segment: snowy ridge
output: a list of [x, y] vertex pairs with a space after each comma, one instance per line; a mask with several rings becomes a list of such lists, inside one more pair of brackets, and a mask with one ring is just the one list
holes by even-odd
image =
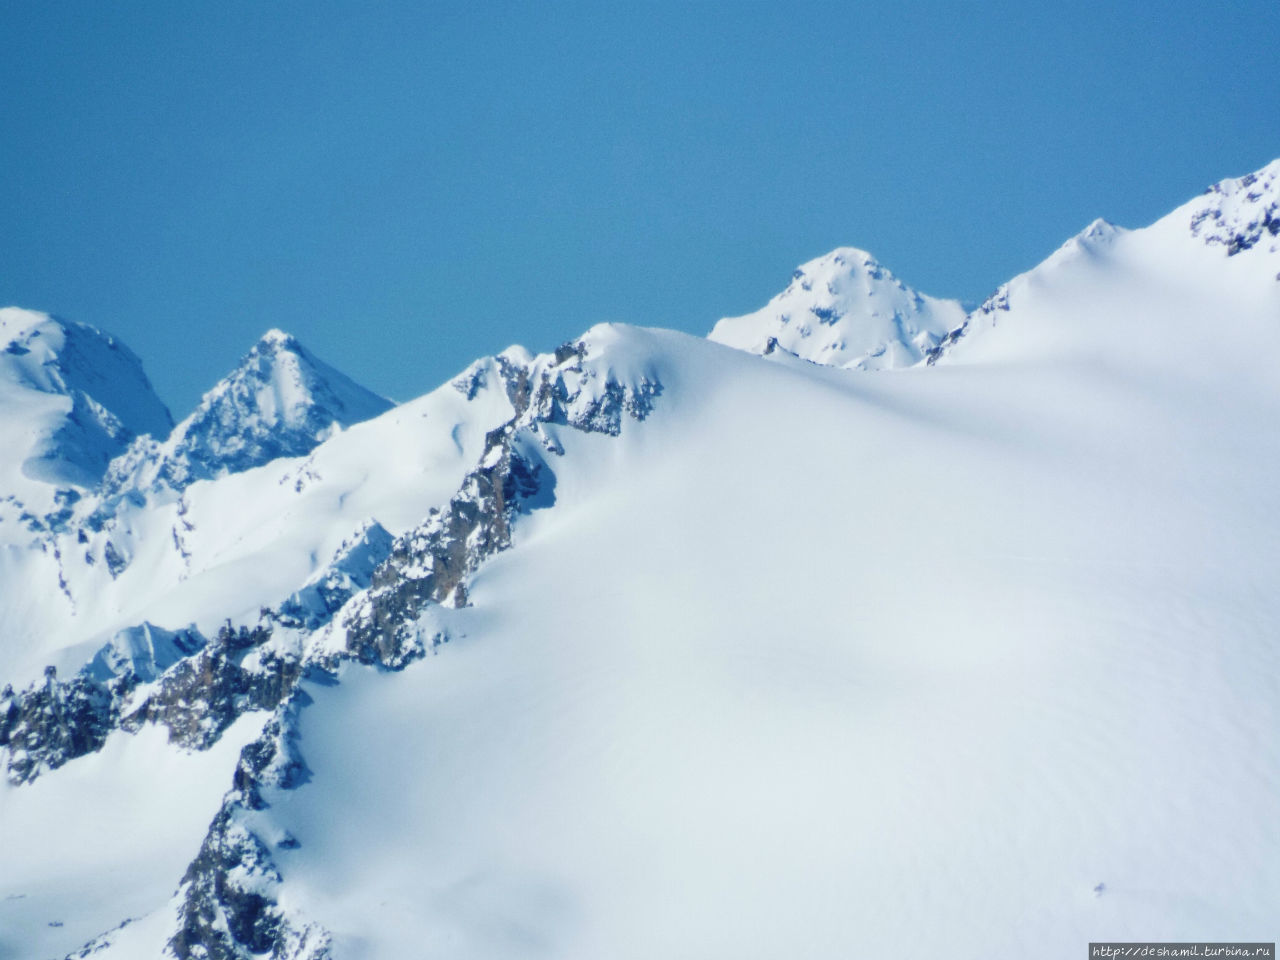
[[[1234, 323], [1280, 309], [1280, 163], [1278, 159], [1255, 173], [1221, 181], [1151, 225], [1130, 232], [1099, 219], [1034, 268], [1003, 285], [930, 353], [928, 363], [1013, 359], [1016, 355], [1066, 358], [1105, 348], [1133, 350], [1140, 359], [1149, 351], [1175, 350], [1188, 365], [1202, 366], [1234, 339], [1215, 335], [1214, 323]], [[1116, 343], [1117, 332], [1132, 334], [1141, 329], [1131, 344]], [[992, 336], [991, 331], [1007, 322], [1014, 330]]]
[[719, 320], [708, 339], [762, 356], [779, 349], [819, 364], [867, 370], [891, 369], [916, 364], [947, 334], [964, 320], [964, 310], [957, 301], [935, 299], [912, 290], [866, 252], [845, 246], [796, 268], [789, 286], [755, 314]]
[[[21, 536], [13, 548], [0, 554], [8, 632], [0, 641], [0, 675], [20, 685], [40, 676], [44, 664], [54, 663], [64, 675], [76, 672], [118, 633], [147, 622], [169, 631], [192, 629], [210, 637], [227, 617], [251, 616], [312, 584], [318, 588], [330, 558], [372, 521], [394, 537], [419, 522], [430, 507], [446, 502], [482, 450], [486, 433], [512, 415], [504, 389], [478, 390], [469, 401], [447, 386], [330, 436], [303, 457], [286, 457], [174, 491], [164, 481], [141, 488], [125, 486], [79, 496], [54, 514], [32, 517], [21, 526], [0, 524], [0, 533]], [[61, 599], [49, 600], [50, 583], [57, 584]], [[346, 581], [344, 572], [330, 586]]]
[[1003, 284], [959, 325], [950, 331], [927, 353], [926, 362], [931, 366], [947, 354], [956, 343], [972, 334], [994, 329], [1019, 301], [1063, 270], [1069, 272], [1078, 267], [1093, 267], [1103, 262], [1118, 240], [1129, 232], [1099, 217], [1078, 234], [1068, 240], [1039, 265]]

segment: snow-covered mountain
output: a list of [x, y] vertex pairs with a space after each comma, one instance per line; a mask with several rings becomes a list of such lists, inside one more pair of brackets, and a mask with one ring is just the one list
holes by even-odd
[[166, 435], [173, 424], [168, 411], [154, 392], [137, 357], [115, 339], [87, 325], [13, 307], [0, 309], [0, 476], [5, 486], [1, 495], [43, 499], [57, 486], [92, 487], [100, 480], [109, 461], [141, 434]]
[[866, 256], [845, 249], [814, 262], [761, 316], [721, 322], [713, 339], [608, 324], [537, 357], [518, 347], [479, 361], [436, 391], [275, 457], [253, 436], [265, 405], [261, 390], [224, 391], [219, 465], [201, 475], [117, 470], [51, 518], [34, 517], [0, 554], [0, 680], [0, 944], [0, 957], [219, 958], [583, 957], [963, 955], [1077, 957], [1091, 940], [1266, 939], [1280, 896], [1279, 522], [1269, 504], [1280, 463], [1278, 164], [1219, 186], [1145, 229], [1126, 231], [1098, 221], [972, 312], [911, 294]]
[[796, 268], [789, 286], [759, 311], [741, 317], [720, 319], [709, 336], [711, 340], [764, 356], [778, 350], [824, 365], [869, 370], [889, 369], [913, 365], [925, 357], [943, 337], [962, 322], [966, 312], [957, 301], [935, 299], [912, 290], [865, 251], [844, 247]]
[[281, 458], [306, 455], [335, 430], [372, 418], [390, 408], [392, 403], [368, 390], [308, 352], [294, 337], [275, 329], [267, 332], [233, 371], [204, 396], [194, 412], [177, 425], [167, 439], [143, 440], [113, 465], [106, 485], [117, 490], [160, 483], [179, 491], [195, 481], [243, 471]]

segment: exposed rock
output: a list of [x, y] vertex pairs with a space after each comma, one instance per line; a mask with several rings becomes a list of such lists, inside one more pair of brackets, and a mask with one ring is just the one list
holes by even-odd
[[190, 863], [179, 888], [178, 929], [168, 943], [166, 952], [177, 960], [241, 960], [268, 955], [273, 960], [322, 960], [329, 957], [330, 937], [319, 925], [293, 923], [278, 906], [277, 897], [282, 878], [267, 844], [251, 827], [252, 812], [266, 807], [262, 792], [267, 787], [291, 790], [307, 780], [306, 766], [297, 749], [295, 728], [298, 712], [312, 702], [304, 690], [296, 689], [269, 720], [261, 735], [243, 749], [234, 777], [234, 786], [211, 824], [196, 858]]
[[1280, 163], [1274, 163], [1258, 172], [1241, 178], [1225, 180], [1210, 187], [1191, 216], [1190, 227], [1192, 235], [1201, 238], [1205, 243], [1225, 246], [1227, 256], [1234, 256], [1257, 245], [1265, 239], [1280, 236]]
[[16, 785], [31, 781], [43, 772], [59, 768], [71, 760], [99, 749], [118, 722], [121, 698], [131, 684], [127, 678], [119, 678], [107, 684], [85, 676], [77, 676], [67, 681], [58, 681], [54, 668], [48, 667], [43, 681], [16, 695], [8, 685], [0, 695], [0, 747], [7, 751], [6, 774], [9, 782]]
[[375, 571], [369, 591], [345, 619], [348, 653], [360, 661], [398, 669], [425, 652], [414, 624], [429, 603], [463, 607], [467, 602], [464, 581], [484, 560], [509, 546], [513, 514], [542, 489], [543, 464], [530, 459], [513, 449], [514, 427], [510, 425], [488, 434], [481, 466], [467, 476], [459, 492], [442, 511], [433, 511], [421, 526], [398, 539], [387, 561]]
[[239, 716], [249, 710], [272, 710], [289, 695], [302, 669], [300, 660], [264, 651], [247, 667], [239, 655], [262, 644], [272, 632], [266, 627], [232, 629], [228, 624], [205, 649], [175, 665], [161, 679], [156, 689], [122, 719], [121, 727], [134, 732], [145, 723], [161, 724], [168, 729], [170, 742], [192, 749], [208, 749]]

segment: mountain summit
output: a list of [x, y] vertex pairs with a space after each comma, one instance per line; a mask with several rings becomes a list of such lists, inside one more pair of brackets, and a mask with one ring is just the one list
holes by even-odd
[[87, 487], [97, 484], [109, 461], [140, 434], [166, 436], [173, 421], [148, 380], [137, 356], [111, 336], [87, 324], [63, 320], [44, 313], [11, 307], [0, 309], [0, 461], [0, 468], [22, 487], [24, 480]]
[[932, 298], [912, 290], [867, 252], [843, 246], [796, 269], [787, 288], [756, 313], [720, 320], [709, 336], [711, 340], [754, 353], [767, 354], [778, 348], [806, 360], [831, 366], [869, 370], [896, 368], [916, 364], [951, 330], [962, 323], [966, 312], [957, 301]]
[[368, 390], [312, 354], [294, 336], [272, 328], [249, 351], [234, 370], [204, 395], [194, 412], [178, 424], [164, 443], [141, 442], [113, 467], [108, 486], [117, 487], [130, 480], [140, 487], [159, 479], [179, 490], [195, 481], [246, 470], [280, 458], [306, 455], [335, 431], [381, 414], [393, 406], [392, 402]]

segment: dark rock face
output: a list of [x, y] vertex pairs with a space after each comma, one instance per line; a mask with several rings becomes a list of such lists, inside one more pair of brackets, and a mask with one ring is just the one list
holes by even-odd
[[[347, 637], [343, 657], [390, 670], [401, 670], [443, 639], [437, 635], [424, 642], [417, 622], [430, 604], [465, 606], [467, 578], [488, 558], [510, 546], [513, 525], [520, 513], [554, 502], [554, 474], [543, 454], [558, 447], [540, 428], [541, 423], [561, 423], [586, 432], [618, 433], [624, 415], [643, 420], [662, 388], [655, 379], [638, 386], [608, 382], [586, 403], [572, 377], [586, 350], [581, 344], [563, 346], [556, 356], [565, 367], [535, 378], [515, 364], [497, 365], [516, 415], [504, 426], [489, 433], [481, 460], [446, 506], [431, 513], [422, 525], [397, 539], [387, 557], [373, 573], [370, 585], [341, 619]], [[320, 927], [291, 925], [273, 897], [282, 880], [266, 842], [249, 827], [250, 814], [269, 805], [263, 788], [293, 789], [309, 777], [294, 734], [297, 712], [311, 701], [297, 683], [300, 672], [287, 681], [294, 685], [258, 739], [243, 749], [233, 787], [182, 883], [181, 929], [168, 946], [177, 960], [244, 960], [264, 954], [276, 960], [321, 960], [329, 956], [329, 938]], [[480, 389], [483, 385], [469, 379], [460, 389]], [[287, 836], [278, 846], [297, 842]]]
[[262, 627], [233, 629], [227, 625], [203, 651], [178, 663], [162, 677], [158, 689], [124, 717], [120, 726], [134, 732], [147, 722], [167, 726], [170, 741], [191, 749], [206, 749], [214, 744], [225, 730], [246, 711], [273, 709], [287, 697], [302, 670], [299, 660], [267, 652], [260, 655], [251, 670], [242, 664], [241, 654], [260, 645], [271, 636], [270, 628]]
[[[517, 514], [554, 503], [554, 474], [543, 454], [563, 452], [541, 425], [563, 425], [582, 431], [618, 436], [624, 417], [642, 420], [649, 415], [663, 387], [655, 377], [628, 384], [607, 378], [594, 395], [584, 395], [586, 345], [581, 342], [562, 345], [554, 354], [554, 366], [535, 374], [498, 357], [498, 367], [515, 414], [506, 425], [489, 433], [479, 466], [465, 478], [458, 493], [443, 510], [433, 511], [424, 523], [398, 540], [385, 563], [373, 574], [369, 591], [345, 619], [348, 654], [363, 663], [376, 663], [396, 669], [426, 652], [414, 625], [427, 605], [466, 606], [465, 581], [485, 559], [511, 546], [511, 528]], [[462, 387], [476, 389], [473, 378]]]
[[10, 783], [17, 785], [35, 779], [41, 772], [56, 769], [71, 760], [99, 749], [118, 722], [120, 700], [130, 683], [123, 678], [108, 684], [82, 676], [59, 682], [52, 667], [46, 670], [45, 681], [17, 694], [8, 686], [0, 695], [0, 746], [8, 749], [6, 776]]
[[104, 560], [113, 579], [119, 576], [128, 566], [128, 559], [122, 555], [111, 541], [107, 541], [104, 547]]
[[180, 928], [168, 945], [177, 958], [206, 958], [210, 960], [235, 960], [247, 954], [267, 954], [278, 940], [283, 918], [277, 905], [264, 893], [279, 885], [281, 879], [264, 844], [237, 819], [235, 805], [225, 805], [212, 822], [198, 855], [188, 867], [180, 888], [185, 894], [179, 916]]
[[515, 514], [544, 487], [540, 477], [551, 472], [514, 449], [512, 425], [489, 434], [481, 466], [466, 477], [459, 492], [442, 511], [433, 511], [422, 525], [399, 539], [385, 563], [375, 573], [363, 604], [346, 617], [347, 651], [358, 661], [398, 669], [426, 652], [413, 626], [428, 603], [465, 607], [467, 601], [464, 581], [485, 559], [510, 546], [511, 525]]
[[242, 664], [243, 655], [269, 638], [272, 632], [266, 627], [232, 629], [228, 624], [208, 646], [175, 664], [161, 676], [157, 688], [139, 704], [128, 704], [128, 696], [141, 680], [133, 671], [104, 681], [84, 673], [61, 682], [50, 667], [43, 682], [16, 694], [8, 686], [0, 697], [0, 747], [7, 748], [7, 777], [12, 784], [25, 783], [76, 758], [99, 750], [116, 727], [135, 733], [145, 722], [166, 726], [170, 741], [190, 749], [208, 749], [232, 723], [247, 710], [272, 710], [288, 695], [301, 671], [299, 661], [264, 652], [249, 669]]
[[[297, 748], [295, 731], [298, 712], [313, 701], [298, 687], [270, 718], [261, 735], [243, 749], [233, 778], [233, 788], [212, 822], [196, 858], [190, 863], [179, 888], [178, 930], [168, 943], [168, 953], [179, 960], [239, 960], [266, 955], [274, 960], [326, 960], [330, 955], [328, 934], [315, 924], [293, 924], [279, 907], [275, 897], [282, 879], [268, 846], [249, 824], [251, 812], [266, 808], [263, 788], [292, 789], [307, 781], [307, 768]], [[296, 847], [297, 841], [287, 836], [279, 845]]]

